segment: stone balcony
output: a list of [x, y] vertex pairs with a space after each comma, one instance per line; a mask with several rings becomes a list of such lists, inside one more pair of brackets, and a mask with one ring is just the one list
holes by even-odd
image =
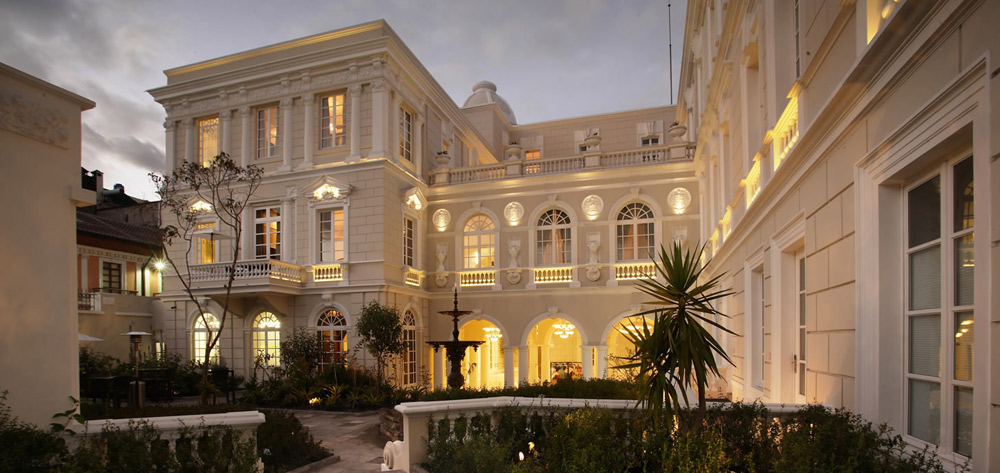
[[433, 171], [431, 177], [431, 186], [437, 186], [476, 183], [518, 178], [532, 177], [579, 172], [691, 162], [694, 156], [694, 144], [681, 142], [657, 147], [646, 147], [623, 151], [609, 152], [593, 151], [574, 156], [539, 159], [534, 160], [510, 159], [494, 164], [457, 168], [442, 167]]
[[[345, 283], [348, 265], [344, 263], [320, 264], [304, 266], [272, 259], [238, 261], [235, 265], [235, 275], [233, 279], [233, 287], [236, 292], [245, 292], [249, 290], [260, 292], [272, 292], [290, 294], [300, 294], [303, 287], [338, 285]], [[224, 288], [232, 269], [231, 263], [212, 263], [206, 264], [192, 265], [190, 269], [192, 289], [208, 293]]]

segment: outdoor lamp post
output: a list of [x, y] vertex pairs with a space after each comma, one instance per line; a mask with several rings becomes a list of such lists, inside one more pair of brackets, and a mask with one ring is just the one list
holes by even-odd
[[147, 332], [137, 331], [131, 331], [121, 335], [125, 336], [129, 336], [131, 349], [130, 350], [130, 356], [133, 367], [133, 380], [130, 384], [128, 404], [134, 406], [142, 407], [144, 403], [144, 382], [139, 380], [139, 353], [143, 335], [147, 336], [152, 335]]

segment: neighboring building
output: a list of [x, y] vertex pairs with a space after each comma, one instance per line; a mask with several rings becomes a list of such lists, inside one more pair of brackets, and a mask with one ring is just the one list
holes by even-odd
[[678, 118], [698, 144], [695, 159], [701, 190], [702, 233], [711, 239], [707, 276], [719, 275], [736, 294], [721, 303], [735, 336], [725, 344], [735, 363], [729, 378], [733, 398], [774, 402], [815, 402], [852, 409], [874, 422], [885, 422], [914, 446], [938, 446], [944, 461], [957, 464], [971, 458], [974, 472], [1000, 471], [1000, 377], [994, 364], [1000, 358], [997, 249], [1000, 200], [1000, 80], [993, 54], [1000, 54], [1000, 2], [888, 0], [818, 1], [690, 0], [687, 13]]
[[16, 222], [0, 232], [0, 246], [7, 249], [5, 269], [0, 276], [0, 379], [0, 392], [7, 391], [7, 403], [20, 420], [47, 427], [54, 414], [72, 407], [70, 396], [79, 397], [78, 374], [78, 327], [76, 315], [75, 266], [75, 207], [94, 203], [94, 193], [81, 189], [79, 170], [81, 155], [81, 112], [95, 107], [92, 101], [0, 63], [0, 172], [6, 179], [0, 187], [0, 198], [9, 203]]
[[103, 175], [98, 169], [88, 174], [84, 169], [82, 177], [84, 189], [95, 190], [97, 204], [77, 210], [77, 246], [79, 329], [81, 334], [98, 338], [102, 341], [84, 342], [86, 346], [124, 361], [130, 358], [129, 338], [121, 334], [135, 330], [152, 334], [144, 338], [140, 354], [147, 356], [156, 352], [156, 343], [161, 335], [157, 325], [164, 319], [165, 307], [155, 296], [161, 291], [161, 281], [156, 264], [162, 260], [162, 245], [158, 229], [159, 215], [159, 202], [148, 202], [128, 196], [120, 183], [109, 189], [103, 189]]
[[[461, 322], [461, 337], [486, 342], [477, 353], [470, 351], [465, 369], [470, 386], [498, 386], [547, 380], [570, 373], [587, 377], [613, 375], [608, 358], [627, 350], [619, 324], [637, 311], [642, 300], [633, 283], [651, 272], [649, 251], [675, 240], [691, 245], [700, 240], [699, 189], [683, 127], [672, 127], [674, 107], [660, 107], [520, 125], [493, 83], [480, 82], [461, 108], [456, 105], [384, 21], [377, 21], [165, 71], [168, 85], [149, 91], [166, 110], [166, 168], [170, 171], [183, 161], [204, 162], [224, 150], [244, 165], [253, 164], [265, 169], [264, 181], [245, 215], [239, 276], [233, 292], [235, 312], [221, 335], [217, 358], [243, 375], [252, 373], [256, 354], [279, 354], [279, 343], [299, 327], [316, 333], [323, 339], [327, 363], [345, 362], [355, 350], [353, 327], [363, 304], [374, 299], [401, 309], [410, 346], [396, 373], [397, 384], [444, 383], [444, 352], [435, 354], [424, 341], [451, 339], [451, 320], [437, 312], [453, 308], [452, 288], [459, 287], [459, 308], [475, 311]], [[191, 261], [196, 293], [218, 315], [224, 259], [234, 244], [208, 218]], [[209, 337], [176, 279], [167, 276], [161, 297], [174, 307], [164, 325], [166, 348], [188, 356], [203, 349]], [[360, 350], [360, 363], [371, 363]]]

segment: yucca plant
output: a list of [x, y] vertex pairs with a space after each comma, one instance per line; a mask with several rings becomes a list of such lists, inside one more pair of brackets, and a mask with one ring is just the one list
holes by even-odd
[[635, 345], [635, 351], [620, 368], [637, 370], [639, 377], [639, 401], [645, 401], [647, 411], [655, 420], [674, 416], [681, 408], [680, 399], [690, 406], [685, 389], [692, 386], [698, 389], [699, 420], [704, 418], [706, 406], [705, 395], [709, 373], [719, 376], [716, 354], [732, 365], [732, 360], [706, 327], [715, 327], [727, 333], [733, 333], [716, 321], [716, 317], [729, 317], [714, 308], [713, 302], [733, 293], [717, 288], [724, 273], [706, 281], [700, 281], [702, 270], [698, 258], [704, 250], [704, 244], [697, 251], [685, 250], [676, 241], [669, 252], [661, 246], [658, 258], [654, 257], [655, 268], [662, 281], [653, 278], [639, 280], [638, 289], [653, 298], [647, 304], [653, 307], [637, 315], [653, 315], [652, 328], [643, 317], [642, 326], [633, 331], [623, 330], [625, 337]]

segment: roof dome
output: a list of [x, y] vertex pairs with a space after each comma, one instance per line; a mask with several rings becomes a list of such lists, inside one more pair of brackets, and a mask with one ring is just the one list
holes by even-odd
[[481, 81], [473, 86], [473, 92], [464, 103], [462, 108], [472, 107], [491, 103], [495, 103], [511, 125], [516, 125], [516, 119], [512, 110], [507, 101], [496, 93], [497, 87], [494, 83], [487, 81]]

